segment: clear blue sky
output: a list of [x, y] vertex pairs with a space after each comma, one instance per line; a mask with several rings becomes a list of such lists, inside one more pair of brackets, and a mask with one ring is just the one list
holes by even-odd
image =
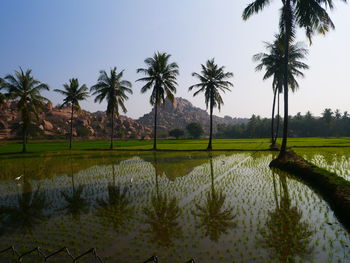
[[[35, 77], [50, 85], [51, 89], [62, 88], [62, 84], [74, 76], [89, 86], [95, 84], [100, 69], [108, 70], [115, 65], [120, 70], [125, 68], [125, 78], [133, 83], [134, 94], [127, 103], [128, 116], [137, 118], [150, 111], [148, 95], [140, 95], [141, 84], [133, 82], [139, 77], [136, 73], [136, 69], [144, 66], [143, 60], [147, 57], [152, 56], [155, 51], [163, 51], [172, 54], [172, 59], [180, 65], [179, 85], [177, 95], [189, 99], [194, 105], [204, 108], [203, 96], [194, 97], [187, 91], [189, 86], [197, 81], [190, 76], [192, 72], [200, 70], [200, 65], [213, 56], [220, 65], [225, 65], [227, 70], [235, 74], [233, 81], [235, 85], [232, 92], [224, 95], [224, 106], [218, 116], [229, 115], [233, 117], [250, 117], [253, 113], [270, 117], [272, 97], [271, 81], [262, 81], [262, 73], [255, 73], [251, 56], [265, 50], [262, 41], [273, 41], [273, 35], [277, 32], [279, 0], [275, 0], [265, 11], [246, 22], [242, 21], [241, 16], [243, 9], [251, 0], [180, 0], [174, 1], [164, 0], [2, 0], [0, 55], [0, 77], [12, 72], [20, 66], [25, 69], [31, 68]], [[290, 114], [309, 111], [318, 116], [326, 107], [350, 111], [349, 52], [350, 37], [349, 32], [349, 16], [350, 6], [336, 0], [336, 9], [330, 14], [337, 28], [325, 37], [315, 37], [307, 62], [311, 68], [306, 73], [306, 78], [300, 80], [300, 90], [290, 98]], [[91, 98], [87, 101], [82, 103], [82, 107], [91, 111], [105, 110], [106, 104], [95, 104]], [[62, 97], [52, 92], [44, 93], [55, 104], [62, 102]], [[304, 35], [300, 31], [298, 39], [304, 41]]]

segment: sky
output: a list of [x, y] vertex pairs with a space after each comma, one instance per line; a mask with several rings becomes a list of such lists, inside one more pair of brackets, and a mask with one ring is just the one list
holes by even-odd
[[[49, 85], [51, 89], [59, 89], [72, 78], [78, 78], [81, 84], [85, 84], [90, 87], [96, 83], [100, 70], [108, 70], [115, 66], [120, 70], [124, 70], [124, 79], [133, 82], [133, 92], [126, 104], [128, 111], [126, 115], [133, 118], [138, 118], [149, 112], [152, 107], [149, 102], [150, 93], [140, 94], [142, 83], [134, 82], [143, 75], [136, 74], [136, 69], [145, 67], [144, 60], [156, 51], [171, 53], [171, 60], [178, 63], [180, 71], [176, 96], [188, 99], [197, 107], [205, 108], [203, 95], [194, 96], [187, 91], [189, 86], [194, 84], [198, 81], [191, 76], [191, 72], [200, 72], [200, 64], [204, 64], [208, 59], [214, 58], [218, 64], [234, 74], [232, 91], [223, 95], [224, 105], [220, 112], [214, 111], [215, 115], [248, 118], [253, 114], [268, 118], [271, 114], [272, 96], [271, 80], [262, 81], [263, 73], [255, 72], [256, 63], [251, 60], [253, 55], [264, 51], [263, 41], [272, 42], [274, 34], [278, 32], [278, 24], [280, 1], [275, 0], [262, 12], [243, 22], [241, 16], [243, 10], [252, 0], [82, 0], [2, 0], [0, 55], [0, 78], [12, 73], [20, 68], [32, 70], [34, 77]], [[290, 95], [290, 114], [303, 113], [309, 110], [318, 117], [325, 108], [339, 109], [350, 112], [350, 93], [349, 72], [350, 51], [349, 16], [350, 6], [335, 0], [336, 8], [329, 13], [337, 29], [324, 36], [315, 36], [310, 47], [302, 31], [298, 31], [297, 37], [298, 41], [304, 41], [310, 52], [306, 62], [311, 68], [305, 72], [305, 78], [299, 79], [300, 89], [294, 94]], [[82, 108], [92, 111], [106, 110], [106, 103], [94, 103], [94, 98], [90, 97], [87, 101], [81, 102]], [[62, 96], [51, 91], [42, 93], [55, 104], [62, 103]]]

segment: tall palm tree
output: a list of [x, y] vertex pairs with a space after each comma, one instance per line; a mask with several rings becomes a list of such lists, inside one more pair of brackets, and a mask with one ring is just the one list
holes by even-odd
[[214, 241], [218, 241], [219, 237], [223, 234], [227, 233], [228, 229], [233, 227], [236, 225], [233, 221], [236, 215], [232, 215], [233, 207], [225, 208], [225, 204], [226, 196], [220, 191], [215, 190], [214, 183], [214, 173], [212, 155], [209, 156], [210, 162], [211, 190], [208, 194], [204, 205], [195, 204], [197, 211], [191, 211], [195, 216], [200, 218], [200, 222], [198, 225], [199, 228], [204, 228], [205, 232], [205, 236], [207, 236]]
[[[334, 9], [334, 5], [333, 0], [281, 0], [282, 6], [279, 27], [280, 25], [280, 31], [284, 36], [284, 42], [285, 46], [284, 53], [284, 79], [283, 83], [284, 101], [284, 114], [283, 137], [280, 154], [279, 157], [283, 157], [286, 151], [288, 132], [288, 78], [289, 45], [295, 37], [296, 28], [299, 27], [304, 29], [311, 45], [311, 42], [312, 37], [315, 33], [326, 34], [330, 28], [334, 29], [334, 25], [326, 10], [326, 8]], [[244, 9], [242, 17], [245, 20], [249, 19], [252, 15], [261, 11], [273, 1], [270, 0], [255, 0]], [[347, 0], [341, 0], [345, 2]]]
[[[256, 67], [256, 71], [260, 71], [265, 67], [265, 73], [263, 77], [263, 81], [271, 77], [273, 78], [272, 84], [273, 94], [272, 116], [271, 129], [271, 142], [273, 147], [276, 142], [277, 137], [277, 133], [274, 132], [274, 123], [275, 109], [276, 95], [282, 93], [283, 82], [284, 76], [284, 36], [280, 34], [275, 36], [275, 41], [272, 43], [265, 42], [266, 50], [267, 48], [268, 53], [260, 53], [253, 56], [253, 60], [260, 62]], [[304, 59], [308, 53], [308, 50], [304, 48], [300, 42], [289, 45], [288, 81], [289, 87], [292, 92], [295, 92], [299, 86], [298, 82], [296, 81], [296, 77], [300, 76], [302, 77], [305, 75], [299, 70], [304, 70], [309, 68], [309, 66], [299, 60]], [[278, 117], [279, 115], [279, 110], [278, 111]]]
[[59, 93], [65, 97], [63, 101], [65, 102], [60, 106], [62, 107], [66, 106], [71, 105], [71, 116], [70, 131], [70, 135], [69, 148], [70, 150], [72, 146], [73, 126], [73, 120], [74, 110], [79, 111], [80, 109], [79, 101], [85, 100], [89, 96], [88, 93], [88, 88], [84, 83], [83, 85], [79, 87], [79, 82], [77, 78], [73, 78], [69, 80], [69, 84], [64, 84], [63, 86], [65, 90], [55, 89], [54, 91]]
[[154, 108], [154, 141], [153, 150], [157, 149], [156, 143], [157, 137], [157, 107], [161, 104], [165, 102], [166, 97], [172, 103], [174, 103], [174, 95], [176, 92], [176, 85], [177, 87], [176, 77], [179, 75], [178, 66], [176, 62], [169, 63], [170, 54], [164, 53], [156, 52], [153, 56], [148, 58], [144, 61], [148, 68], [141, 68], [137, 69], [137, 73], [143, 73], [146, 77], [138, 79], [137, 81], [147, 82], [141, 89], [141, 93], [144, 93], [151, 89], [152, 91], [150, 98], [150, 103]]
[[22, 152], [26, 152], [26, 148], [28, 128], [30, 124], [32, 119], [32, 114], [37, 120], [39, 117], [39, 113], [44, 109], [45, 103], [50, 101], [46, 98], [40, 95], [40, 91], [45, 90], [49, 90], [49, 86], [35, 79], [31, 74], [31, 70], [27, 70], [24, 72], [21, 67], [19, 71], [15, 71], [15, 75], [10, 75], [10, 74], [5, 77], [5, 82], [3, 85], [7, 90], [10, 98], [15, 100], [18, 99], [17, 108], [21, 115], [22, 121], [23, 145]]
[[213, 58], [213, 59], [207, 61], [205, 65], [201, 65], [202, 69], [201, 74], [196, 73], [192, 73], [192, 76], [199, 78], [200, 83], [193, 85], [189, 87], [189, 92], [194, 88], [200, 88], [192, 95], [195, 96], [202, 92], [206, 93], [205, 94], [205, 99], [206, 107], [210, 109], [210, 131], [209, 142], [207, 150], [212, 150], [212, 137], [213, 129], [212, 124], [213, 114], [213, 110], [216, 106], [220, 111], [223, 100], [220, 94], [220, 92], [230, 91], [229, 87], [233, 87], [232, 83], [226, 80], [227, 79], [233, 77], [233, 73], [224, 71], [224, 67], [218, 67]]
[[120, 109], [126, 114], [127, 110], [124, 104], [129, 98], [126, 93], [132, 94], [132, 84], [128, 81], [122, 79], [124, 70], [118, 73], [116, 67], [110, 70], [110, 75], [108, 75], [106, 71], [102, 70], [100, 73], [97, 84], [91, 87], [92, 95], [96, 95], [95, 102], [101, 103], [105, 98], [107, 102], [107, 109], [106, 113], [110, 116], [111, 120], [111, 138], [110, 149], [113, 149], [114, 123], [115, 114], [118, 118]]

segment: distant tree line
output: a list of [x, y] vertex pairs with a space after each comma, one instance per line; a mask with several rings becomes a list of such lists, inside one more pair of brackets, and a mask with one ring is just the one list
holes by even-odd
[[[323, 112], [321, 117], [314, 117], [309, 110], [305, 115], [298, 113], [294, 116], [289, 116], [289, 128], [290, 126], [289, 135], [291, 137], [341, 137], [350, 136], [350, 116], [347, 111], [341, 113], [338, 109], [333, 111], [327, 107]], [[262, 118], [253, 114], [248, 123], [244, 124], [229, 125], [225, 124], [218, 124], [217, 129], [216, 138], [267, 138], [271, 137], [271, 118]], [[280, 123], [283, 123], [283, 119], [277, 115], [275, 119], [280, 118]], [[278, 136], [281, 136], [282, 131], [280, 128]]]

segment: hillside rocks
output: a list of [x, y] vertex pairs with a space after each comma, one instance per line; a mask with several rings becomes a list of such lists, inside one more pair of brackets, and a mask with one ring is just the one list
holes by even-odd
[[[57, 107], [53, 107], [49, 102], [46, 106], [44, 111], [40, 115], [38, 120], [34, 120], [29, 132], [31, 136], [42, 137], [46, 135], [53, 136], [67, 136], [70, 131], [70, 125], [71, 111], [70, 107], [61, 108]], [[93, 138], [105, 138], [110, 136], [110, 119], [106, 116], [105, 112], [98, 112], [92, 113], [83, 110], [77, 115], [75, 112], [73, 123], [73, 136], [81, 136]], [[21, 120], [20, 115], [17, 111], [16, 106], [16, 102], [6, 102], [0, 109], [0, 139], [6, 139], [19, 138], [21, 133]], [[153, 133], [151, 129], [130, 118], [121, 115], [119, 118], [115, 120], [115, 136], [119, 138], [134, 138], [141, 139], [146, 136], [149, 137]]]
[[[158, 130], [165, 134], [169, 131], [176, 128], [185, 129], [188, 124], [194, 122], [199, 122], [207, 133], [209, 129], [209, 114], [204, 110], [194, 106], [188, 100], [181, 98], [176, 98], [174, 106], [168, 100], [165, 104], [158, 107]], [[29, 130], [29, 136], [43, 137], [48, 136], [64, 138], [69, 135], [70, 129], [71, 107], [61, 108], [48, 103], [43, 111], [40, 115], [38, 120], [34, 120]], [[73, 128], [73, 136], [96, 138], [109, 138], [111, 129], [109, 117], [102, 111], [91, 113], [82, 109], [78, 114], [74, 113]], [[150, 112], [137, 120], [134, 120], [125, 116], [121, 116], [114, 121], [115, 125], [115, 136], [119, 138], [152, 139], [154, 120], [154, 109]], [[21, 119], [16, 107], [16, 102], [7, 102], [0, 107], [0, 139], [21, 138]], [[246, 119], [232, 118], [226, 115], [224, 118], [213, 116], [214, 131], [218, 124], [234, 124], [246, 122]]]
[[[185, 129], [187, 125], [193, 122], [197, 122], [201, 124], [205, 131], [205, 132], [209, 132], [209, 123], [210, 117], [207, 111], [194, 106], [192, 103], [185, 99], [181, 98], [176, 98], [174, 105], [168, 100], [162, 106], [158, 107], [158, 129], [168, 131], [177, 128], [181, 129]], [[218, 124], [235, 124], [245, 122], [247, 121], [244, 119], [232, 118], [228, 116], [222, 118], [214, 115], [213, 120], [214, 132]], [[140, 123], [147, 127], [152, 127], [154, 120], [154, 108], [151, 112], [138, 119]]]

